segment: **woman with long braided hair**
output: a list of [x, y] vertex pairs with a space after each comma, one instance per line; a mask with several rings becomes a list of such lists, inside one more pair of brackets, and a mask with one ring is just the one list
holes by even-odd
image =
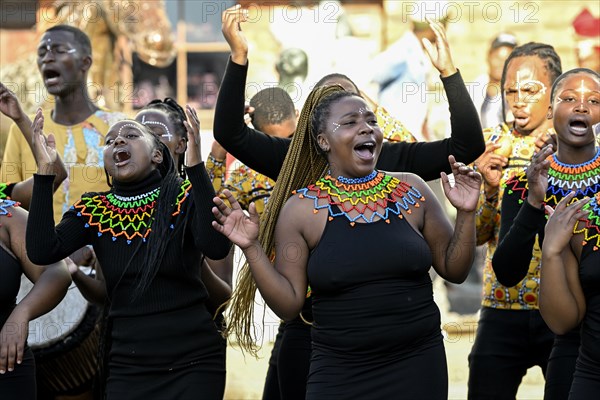
[[230, 325], [241, 346], [250, 351], [254, 349], [251, 306], [256, 286], [275, 314], [286, 320], [295, 318], [301, 310], [308, 291], [312, 291], [314, 320], [312, 329], [313, 349], [305, 398], [391, 398], [401, 393], [408, 398], [446, 399], [448, 390], [446, 362], [441, 333], [439, 311], [434, 303], [429, 270], [432, 264], [439, 275], [453, 282], [461, 282], [467, 275], [475, 250], [475, 212], [481, 181], [480, 175], [450, 156], [449, 161], [456, 181], [452, 187], [445, 173], [441, 174], [446, 195], [458, 211], [454, 230], [437, 200], [423, 180], [410, 173], [384, 173], [375, 169], [383, 137], [374, 114], [362, 98], [337, 86], [316, 89], [309, 95], [272, 196], [260, 224], [255, 208], [251, 206], [247, 217], [230, 193], [226, 192], [231, 209], [218, 197], [214, 198], [215, 229], [224, 234], [244, 251], [247, 263], [231, 306]]

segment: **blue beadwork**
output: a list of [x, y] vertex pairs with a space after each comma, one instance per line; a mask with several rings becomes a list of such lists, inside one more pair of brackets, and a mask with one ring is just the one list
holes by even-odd
[[8, 209], [10, 207], [18, 206], [20, 204], [17, 202], [12, 200], [4, 199], [0, 199], [0, 216], [10, 215], [10, 213]]
[[373, 172], [368, 175], [364, 177], [358, 178], [347, 178], [342, 176], [338, 176], [337, 179], [340, 182], [346, 184], [359, 184], [368, 182], [374, 179], [377, 175], [378, 171], [374, 170]]

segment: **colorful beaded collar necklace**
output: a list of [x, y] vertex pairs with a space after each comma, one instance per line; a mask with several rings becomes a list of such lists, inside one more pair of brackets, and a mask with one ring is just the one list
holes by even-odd
[[[556, 155], [552, 155], [547, 158], [550, 162], [550, 168], [548, 172], [548, 187], [545, 198], [545, 203], [552, 206], [556, 206], [561, 199], [568, 195], [571, 191], [575, 191], [575, 197], [573, 200], [587, 196], [592, 196], [600, 191], [600, 149], [598, 149], [594, 158], [584, 163], [578, 164], [568, 164], [560, 162], [556, 157]], [[526, 199], [527, 195], [528, 185], [526, 174], [522, 173], [509, 181], [505, 184], [509, 188], [508, 194], [515, 192], [520, 192], [519, 204], [523, 203]]]
[[[364, 178], [349, 178], [339, 177], [335, 179], [329, 174], [312, 185], [294, 192], [299, 194], [300, 198], [308, 198], [314, 200], [314, 212], [317, 213], [321, 209], [328, 209], [330, 222], [335, 217], [342, 216], [349, 220], [352, 227], [356, 222], [361, 220], [367, 223], [373, 223], [380, 219], [390, 223], [390, 213], [402, 218], [401, 209], [411, 215], [411, 207], [420, 207], [418, 201], [426, 201], [421, 193], [415, 188], [398, 179], [377, 171], [373, 172]], [[367, 210], [371, 211], [370, 217], [365, 215]], [[327, 200], [324, 204], [318, 200]]]
[[9, 210], [10, 207], [16, 207], [20, 205], [21, 204], [17, 202], [12, 200], [4, 199], [0, 199], [0, 216], [6, 216], [11, 218], [12, 214]]
[[587, 213], [587, 215], [577, 223], [573, 230], [574, 234], [583, 233], [584, 237], [582, 244], [584, 247], [589, 242], [595, 239], [592, 249], [597, 252], [600, 247], [600, 192], [597, 192], [593, 198], [586, 204], [582, 208], [583, 211]]
[[566, 164], [559, 161], [555, 154], [549, 157], [550, 161], [550, 168], [548, 174], [549, 194], [555, 195], [559, 194], [561, 198], [567, 195], [571, 191], [576, 191], [576, 195], [588, 196], [597, 193], [600, 188], [600, 149], [599, 147], [594, 158], [584, 163], [578, 164]]
[[8, 189], [7, 191], [9, 185], [5, 183], [0, 183], [0, 199], [4, 199], [8, 197], [7, 194]]
[[[160, 193], [160, 188], [156, 188], [148, 192], [134, 196], [126, 197], [120, 196], [113, 193], [83, 198], [72, 207], [77, 210], [77, 216], [84, 218], [86, 221], [85, 228], [96, 228], [98, 237], [106, 233], [110, 235], [112, 241], [116, 241], [118, 237], [124, 237], [129, 245], [135, 237], [141, 238], [144, 242], [151, 231], [152, 216], [157, 199]], [[176, 205], [173, 216], [183, 213], [182, 204], [188, 196], [192, 186], [187, 180], [182, 182], [180, 192], [177, 198]]]

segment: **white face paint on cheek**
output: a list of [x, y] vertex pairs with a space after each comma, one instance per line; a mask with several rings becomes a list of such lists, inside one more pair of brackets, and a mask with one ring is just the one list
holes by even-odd
[[340, 124], [333, 122], [335, 123], [332, 123], [334, 127], [333, 131], [331, 132], [336, 132], [341, 126]]

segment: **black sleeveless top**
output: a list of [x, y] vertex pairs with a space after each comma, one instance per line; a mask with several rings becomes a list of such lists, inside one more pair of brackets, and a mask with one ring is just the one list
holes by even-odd
[[352, 227], [346, 218], [335, 218], [327, 223], [321, 239], [309, 257], [308, 274], [312, 293], [313, 319], [313, 342], [315, 346], [325, 348], [331, 351], [360, 353], [410, 351], [411, 344], [440, 335], [440, 321], [439, 312], [433, 301], [432, 283], [428, 272], [432, 263], [431, 251], [427, 243], [406, 220], [393, 216], [388, 224], [384, 219], [371, 223], [357, 223]]

